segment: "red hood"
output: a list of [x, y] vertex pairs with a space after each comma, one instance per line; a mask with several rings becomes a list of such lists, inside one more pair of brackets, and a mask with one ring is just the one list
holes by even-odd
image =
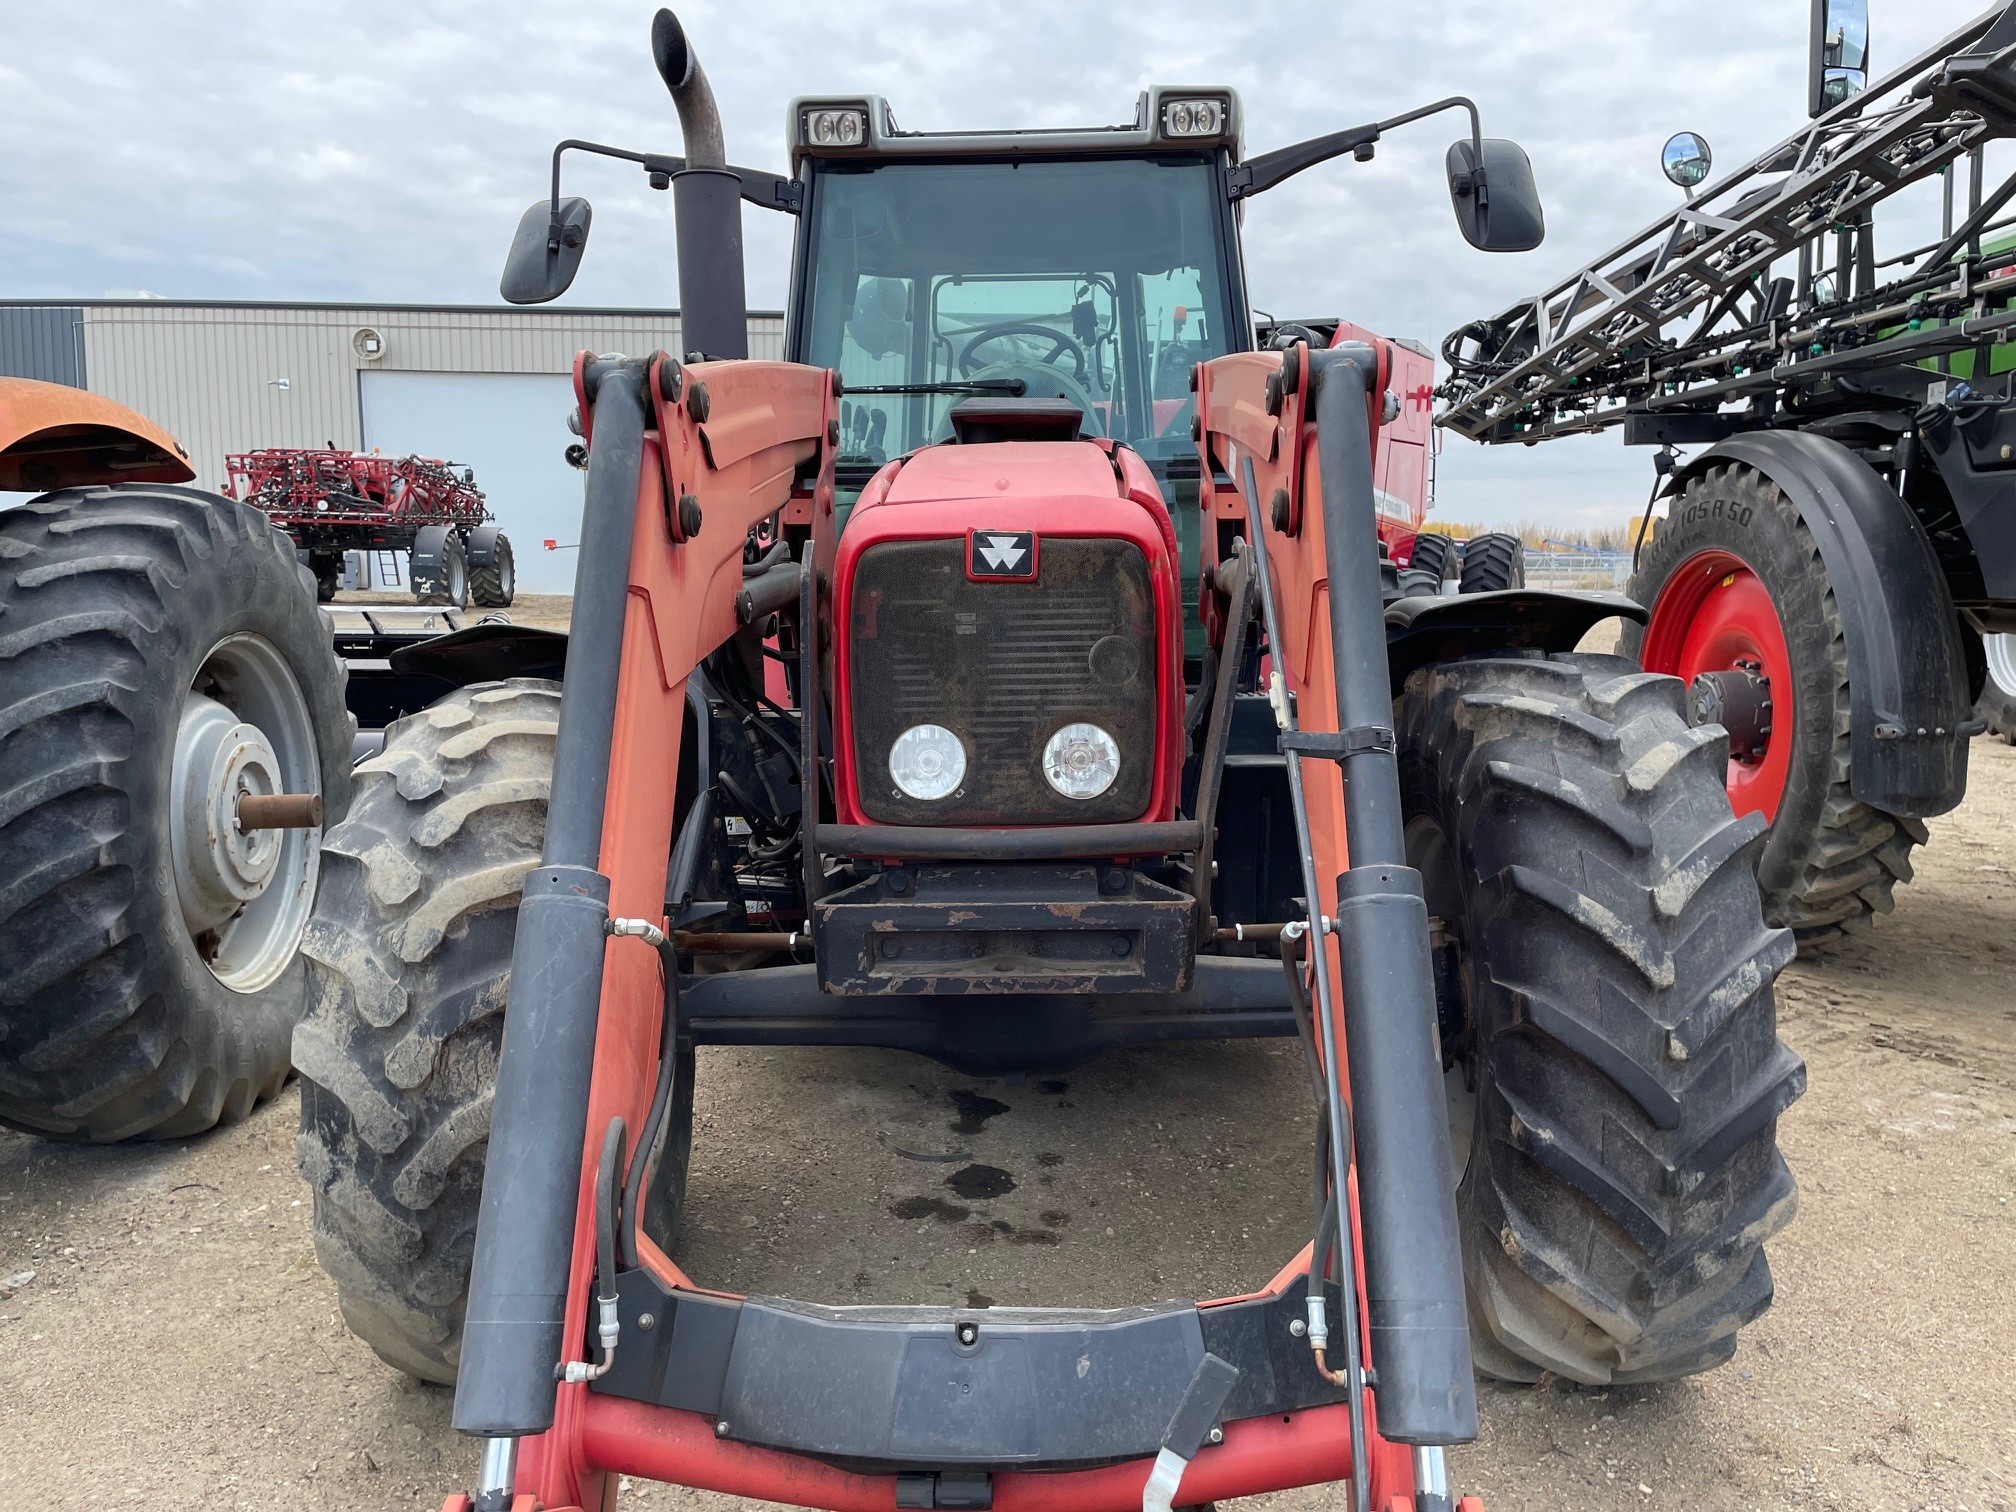
[[930, 446], [913, 455], [897, 474], [883, 502], [894, 504], [927, 501], [1045, 497], [1122, 496], [1109, 451], [1090, 441], [1007, 441]]

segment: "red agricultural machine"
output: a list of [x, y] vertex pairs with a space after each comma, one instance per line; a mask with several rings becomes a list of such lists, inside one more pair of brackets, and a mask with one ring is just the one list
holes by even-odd
[[1687, 201], [1543, 294], [1451, 334], [1442, 426], [1486, 444], [1525, 443], [1614, 429], [1626, 444], [1662, 447], [1629, 592], [1652, 611], [1622, 642], [1651, 669], [1687, 679], [1693, 718], [1730, 732], [1727, 790], [1737, 812], [1770, 821], [1759, 865], [1768, 916], [1814, 944], [1864, 929], [1890, 907], [1932, 818], [1962, 801], [1971, 735], [1992, 730], [2016, 740], [2016, 367], [2016, 250], [2007, 144], [2016, 137], [2016, 10], [1998, 4], [1883, 77], [1871, 75], [1867, 0], [1814, 0], [1808, 125], [1711, 185], [1712, 155], [1698, 134], [1683, 131], [1666, 143], [1664, 167]]
[[429, 605], [508, 607], [515, 595], [515, 565], [510, 541], [496, 526], [472, 472], [442, 460], [410, 456], [396, 458], [337, 449], [273, 449], [228, 455], [226, 495], [256, 505], [304, 550], [322, 602], [333, 599], [340, 585], [346, 552], [408, 558], [407, 578], [416, 601]]
[[[1686, 723], [1680, 682], [1572, 649], [1593, 623], [1639, 609], [1616, 596], [1527, 592], [1402, 596], [1382, 561], [1374, 444], [1402, 409], [1389, 342], [1253, 341], [1238, 232], [1240, 201], [1439, 110], [1468, 113], [1446, 165], [1459, 227], [1483, 251], [1530, 249], [1543, 231], [1529, 164], [1460, 98], [1250, 158], [1231, 90], [1151, 87], [1126, 125], [1089, 130], [906, 133], [876, 96], [804, 98], [791, 105], [791, 177], [728, 167], [710, 92], [677, 20], [659, 12], [652, 52], [681, 117], [687, 157], [610, 150], [674, 192], [686, 357], [579, 357], [574, 374], [588, 471], [571, 635], [476, 625], [432, 643], [429, 666], [467, 684], [392, 727], [323, 850], [323, 887], [307, 937], [315, 993], [295, 1042], [317, 1249], [351, 1326], [391, 1364], [456, 1386], [455, 1426], [484, 1442], [469, 1512], [608, 1507], [619, 1473], [826, 1508], [1159, 1509], [1345, 1479], [1355, 1508], [1448, 1512], [1447, 1448], [1477, 1433], [1473, 1365], [1509, 1379], [1650, 1382], [1716, 1366], [1771, 1297], [1763, 1246], [1795, 1200], [1773, 1132], [1804, 1071], [1776, 1037], [1772, 980], [1793, 947], [1762, 920], [1751, 862], [1762, 822], [1732, 818], [1721, 784], [1726, 738]], [[681, 1221], [698, 1049], [714, 1045], [897, 1046], [986, 1073], [1063, 1066], [1107, 1045], [1271, 1034], [1300, 1038], [1312, 1076], [1310, 1240], [1242, 1296], [1101, 1310], [840, 1305], [738, 1293], [683, 1270]], [[796, 219], [787, 362], [746, 359], [740, 201]], [[561, 193], [521, 221], [502, 286], [518, 302], [557, 298], [581, 262], [590, 209]]]

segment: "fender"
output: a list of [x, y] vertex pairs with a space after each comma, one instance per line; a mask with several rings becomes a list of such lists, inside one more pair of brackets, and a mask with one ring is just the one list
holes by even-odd
[[1738, 462], [1766, 476], [1786, 495], [1815, 539], [1844, 627], [1851, 697], [1850, 790], [1857, 799], [1890, 813], [1923, 818], [1956, 807], [1964, 791], [1971, 706], [1958, 615], [1935, 556], [1917, 516], [1866, 462], [1839, 442], [1807, 431], [1749, 432], [1718, 443], [1677, 473], [1667, 492], [1675, 497], [1690, 479], [1719, 462]]
[[188, 483], [196, 478], [183, 448], [171, 435], [138, 414], [103, 397], [71, 386], [0, 376], [0, 490], [34, 492], [127, 482]]
[[1613, 593], [1518, 589], [1448, 596], [1402, 598], [1386, 606], [1385, 615], [1389, 672], [1393, 694], [1397, 699], [1410, 673], [1423, 666], [1475, 652], [1517, 647], [1553, 652], [1572, 651], [1589, 630], [1607, 618], [1620, 617], [1643, 624], [1649, 617], [1646, 609], [1627, 597]]
[[497, 566], [497, 544], [502, 534], [500, 527], [493, 525], [483, 525], [470, 530], [466, 537], [465, 546], [467, 565], [472, 570]]
[[438, 679], [443, 685], [443, 692], [475, 683], [519, 677], [561, 680], [564, 674], [568, 642], [567, 633], [502, 622], [480, 623], [392, 651], [387, 659], [392, 670], [400, 675]]

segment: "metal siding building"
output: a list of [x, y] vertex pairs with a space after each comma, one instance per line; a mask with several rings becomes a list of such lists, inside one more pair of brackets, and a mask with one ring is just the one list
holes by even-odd
[[81, 306], [30, 305], [0, 307], [0, 377], [38, 378], [79, 387], [85, 386], [82, 327], [84, 312]]
[[[339, 446], [363, 449], [375, 444], [366, 433], [364, 391], [372, 373], [566, 376], [579, 349], [640, 354], [681, 350], [677, 311], [269, 304], [144, 299], [78, 303], [0, 302], [0, 373], [81, 386], [130, 407], [171, 431], [185, 446], [203, 488], [222, 485], [224, 455], [260, 447]], [[783, 355], [782, 315], [754, 313], [749, 322], [750, 356], [775, 358]], [[564, 405], [553, 416], [553, 447], [565, 447]], [[373, 359], [360, 351], [366, 331], [378, 334], [382, 351]]]
[[[580, 349], [636, 355], [682, 351], [677, 312], [569, 308], [443, 307], [230, 303], [142, 299], [75, 303], [0, 302], [0, 374], [77, 385], [121, 403], [168, 429], [186, 449], [202, 488], [222, 488], [227, 454], [271, 447], [338, 447], [440, 457], [473, 469], [497, 522], [514, 540], [520, 585], [529, 591], [565, 591], [571, 586], [574, 558], [538, 549], [577, 540], [582, 476], [566, 463], [573, 358]], [[783, 354], [783, 317], [758, 313], [748, 323], [751, 356], [775, 358]]]

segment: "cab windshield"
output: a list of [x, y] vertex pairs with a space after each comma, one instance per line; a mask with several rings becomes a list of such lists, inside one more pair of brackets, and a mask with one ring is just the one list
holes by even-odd
[[[1212, 162], [1191, 158], [1063, 161], [819, 164], [806, 252], [812, 269], [801, 318], [802, 361], [837, 368], [849, 392], [842, 402], [841, 481], [856, 485], [886, 459], [950, 435], [949, 408], [973, 394], [1012, 393], [1072, 400], [1083, 410], [1085, 434], [1122, 439], [1140, 451], [1166, 482], [1171, 461], [1191, 458], [1189, 374], [1196, 363], [1231, 350], [1232, 312], [1222, 240], [1223, 210]], [[937, 392], [875, 393], [873, 389], [939, 386]]]

